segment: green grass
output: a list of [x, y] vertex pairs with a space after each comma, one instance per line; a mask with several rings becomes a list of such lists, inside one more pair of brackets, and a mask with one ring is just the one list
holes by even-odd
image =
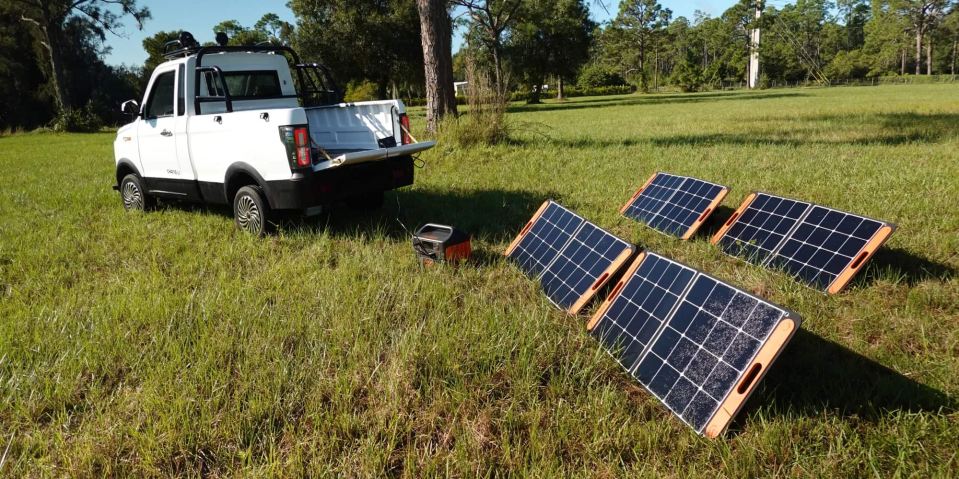
[[[675, 95], [603, 97], [514, 108], [512, 144], [464, 151], [442, 145], [427, 154], [415, 186], [388, 195], [383, 213], [365, 216], [340, 209], [319, 225], [291, 223], [267, 239], [257, 240], [236, 232], [230, 217], [218, 210], [169, 206], [147, 214], [126, 214], [113, 190], [112, 135], [18, 135], [0, 138], [0, 452], [4, 477], [83, 476], [487, 476], [651, 476], [956, 477], [959, 472], [959, 278], [959, 85], [918, 85]], [[586, 316], [568, 317], [551, 306], [535, 285], [499, 255], [542, 200], [551, 197], [636, 244], [676, 258], [800, 313], [804, 330], [796, 336], [724, 439], [699, 438], [629, 378], [584, 331]], [[896, 222], [900, 228], [847, 292], [830, 298], [776, 273], [723, 256], [702, 233], [689, 243], [671, 239], [617, 215], [622, 202], [656, 169], [697, 176], [733, 187], [718, 220], [723, 220], [750, 190], [766, 190]], [[476, 260], [465, 267], [420, 269], [397, 220], [398, 207], [404, 223], [448, 222], [475, 233]]]

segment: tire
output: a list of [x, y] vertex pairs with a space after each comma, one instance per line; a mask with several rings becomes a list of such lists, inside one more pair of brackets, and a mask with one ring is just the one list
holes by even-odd
[[361, 211], [372, 211], [379, 210], [384, 204], [384, 191], [378, 191], [354, 197], [347, 200], [347, 204], [350, 208]]
[[130, 211], [147, 211], [153, 208], [156, 204], [156, 199], [150, 195], [146, 193], [142, 180], [138, 175], [132, 173], [125, 176], [121, 181], [119, 187], [120, 196], [125, 210]]
[[257, 237], [262, 237], [270, 230], [272, 218], [272, 213], [259, 187], [255, 186], [244, 186], [237, 191], [233, 201], [233, 207], [235, 223], [239, 229]]

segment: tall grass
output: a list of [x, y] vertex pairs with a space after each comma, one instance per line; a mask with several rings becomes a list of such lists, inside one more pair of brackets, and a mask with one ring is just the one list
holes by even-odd
[[510, 123], [506, 116], [507, 109], [510, 100], [508, 93], [502, 93], [496, 87], [489, 73], [478, 67], [475, 61], [467, 58], [466, 69], [466, 110], [458, 117], [447, 117], [440, 126], [439, 142], [451, 143], [463, 148], [481, 145], [493, 145], [505, 142], [510, 136]]

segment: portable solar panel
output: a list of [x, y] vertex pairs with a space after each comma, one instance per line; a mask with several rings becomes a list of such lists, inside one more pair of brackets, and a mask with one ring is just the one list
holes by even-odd
[[724, 431], [798, 327], [801, 320], [797, 315], [694, 269], [654, 253], [644, 251], [632, 264], [588, 324], [588, 329], [611, 355], [639, 382], [696, 432], [711, 437], [717, 437]]
[[896, 227], [888, 223], [806, 202], [760, 193], [751, 193], [711, 240], [728, 254], [741, 257], [758, 265], [782, 269], [810, 286], [835, 294], [842, 290], [875, 252], [892, 234]]
[[644, 223], [657, 230], [684, 239], [689, 239], [716, 208], [729, 192], [727, 187], [690, 177], [680, 176], [657, 172], [636, 192], [621, 210], [622, 215]]
[[505, 255], [515, 262], [527, 275], [540, 281], [545, 294], [557, 306], [573, 314], [578, 313], [608, 280], [633, 254], [634, 247], [556, 203], [548, 200], [539, 209], [507, 249]]

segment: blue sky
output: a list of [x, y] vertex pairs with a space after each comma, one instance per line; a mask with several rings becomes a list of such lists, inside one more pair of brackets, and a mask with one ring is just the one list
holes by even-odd
[[[138, 30], [130, 18], [124, 19], [123, 37], [108, 36], [106, 43], [113, 51], [105, 58], [109, 64], [142, 64], [146, 57], [142, 44], [143, 39], [159, 31], [182, 29], [192, 32], [200, 42], [213, 40], [212, 27], [222, 21], [232, 19], [247, 27], [252, 26], [263, 14], [271, 12], [292, 23], [296, 20], [286, 5], [287, 0], [174, 0], [140, 1], [151, 9], [153, 17], [145, 23], [143, 31]], [[692, 18], [693, 12], [698, 9], [715, 16], [733, 4], [735, 0], [695, 0], [691, 1], [661, 0], [661, 4], [673, 11], [674, 17], [682, 15]], [[595, 21], [606, 21], [618, 11], [618, 0], [607, 0], [609, 15], [593, 2], [589, 3]], [[457, 38], [454, 42], [454, 50], [458, 49], [460, 43]]]

